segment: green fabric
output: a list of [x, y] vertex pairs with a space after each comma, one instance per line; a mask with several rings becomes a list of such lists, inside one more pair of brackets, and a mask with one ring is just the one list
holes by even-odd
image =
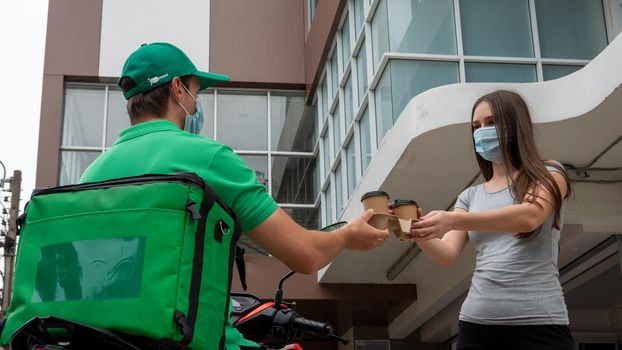
[[247, 167], [243, 159], [236, 154], [227, 146], [210, 139], [181, 130], [173, 123], [167, 120], [159, 120], [139, 124], [123, 130], [113, 147], [96, 159], [85, 171], [80, 182], [96, 182], [111, 179], [153, 173], [169, 174], [179, 172], [194, 172], [204, 179], [223, 201], [228, 204], [241, 219], [243, 232], [248, 232], [264, 222], [278, 207], [263, 185], [259, 183], [253, 170]]
[[[80, 182], [95, 182], [115, 178], [134, 176], [150, 173], [160, 173], [193, 172], [201, 176], [216, 193], [240, 218], [243, 232], [250, 231], [266, 220], [278, 207], [266, 190], [256, 179], [255, 173], [245, 165], [244, 161], [228, 147], [212, 140], [180, 130], [176, 125], [167, 120], [158, 120], [135, 125], [122, 131], [119, 138], [113, 147], [96, 159], [87, 169]], [[241, 334], [227, 322], [226, 329], [228, 350], [237, 350], [241, 346], [252, 344], [242, 338]]]
[[167, 43], [154, 43], [150, 44], [144, 44], [130, 55], [127, 59], [122, 69], [120, 82], [123, 77], [130, 77], [138, 85], [133, 88], [124, 92], [124, 97], [128, 99], [138, 93], [146, 92], [169, 82], [176, 76], [196, 75], [199, 79], [200, 85], [200, 89], [204, 89], [212, 85], [218, 81], [225, 81], [230, 80], [228, 76], [220, 74], [199, 71], [183, 51], [171, 44]]
[[[191, 200], [200, 205], [204, 198], [201, 189], [174, 182], [156, 183], [37, 195], [30, 200], [17, 254], [14, 294], [2, 336], [2, 343], [6, 344], [15, 330], [33, 317], [52, 315], [116, 331], [157, 338], [165, 338], [180, 341], [182, 336], [173, 320], [176, 309], [189, 316], [190, 281], [198, 220], [192, 220], [185, 206]], [[207, 302], [202, 294], [199, 309], [209, 303], [210, 308], [221, 312], [206, 313], [197, 318], [194, 336], [190, 346], [195, 349], [214, 349], [220, 341], [222, 333], [215, 328], [210, 332], [202, 331], [212, 324], [225, 324], [226, 289], [219, 286], [228, 282], [228, 262], [231, 252], [230, 237], [223, 237], [223, 243], [216, 245], [211, 237], [206, 235], [206, 251], [210, 258], [204, 260], [204, 269], [223, 271], [214, 276], [207, 276], [202, 279], [201, 293], [212, 298]], [[234, 227], [234, 221], [215, 203], [208, 216], [206, 227], [214, 227], [220, 218]]]

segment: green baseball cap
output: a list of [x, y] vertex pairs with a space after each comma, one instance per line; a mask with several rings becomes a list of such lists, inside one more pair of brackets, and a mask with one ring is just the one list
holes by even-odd
[[172, 44], [166, 43], [153, 43], [149, 44], [144, 44], [130, 55], [125, 62], [121, 74], [121, 78], [117, 83], [120, 87], [120, 82], [123, 77], [131, 77], [138, 85], [123, 93], [126, 100], [138, 93], [146, 92], [169, 82], [176, 76], [180, 77], [188, 75], [194, 75], [199, 79], [200, 85], [200, 89], [204, 89], [219, 81], [228, 81], [230, 78], [226, 75], [199, 71], [184, 52]]

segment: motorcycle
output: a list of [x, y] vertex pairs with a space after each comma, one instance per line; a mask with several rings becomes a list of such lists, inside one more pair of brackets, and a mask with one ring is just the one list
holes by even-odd
[[297, 344], [303, 337], [304, 332], [314, 333], [347, 345], [348, 340], [335, 334], [333, 327], [329, 324], [307, 319], [296, 313], [296, 303], [283, 301], [282, 286], [285, 280], [292, 276], [295, 272], [291, 271], [280, 280], [273, 301], [263, 303], [253, 295], [247, 294], [232, 293], [233, 305], [232, 320], [233, 326], [241, 332], [245, 338], [257, 342], [270, 349], [280, 349], [290, 345], [292, 349], [303, 349]]

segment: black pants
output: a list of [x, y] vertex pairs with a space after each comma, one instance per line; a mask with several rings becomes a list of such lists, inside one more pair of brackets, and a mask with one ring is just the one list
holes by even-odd
[[496, 325], [484, 325], [461, 321], [459, 323], [458, 350], [482, 350], [486, 349], [521, 350], [573, 350], [573, 340], [568, 326], [564, 325], [534, 325], [518, 326]]

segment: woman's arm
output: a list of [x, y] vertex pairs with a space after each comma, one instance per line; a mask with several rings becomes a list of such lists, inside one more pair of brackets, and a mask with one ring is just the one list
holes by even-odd
[[[424, 253], [425, 253], [434, 261], [439, 265], [444, 268], [452, 266], [458, 259], [464, 248], [468, 242], [468, 236], [466, 231], [459, 231], [453, 230], [448, 232], [441, 238], [437, 238], [429, 239], [425, 238], [421, 239], [417, 238], [413, 238], [412, 241], [416, 242]], [[465, 209], [459, 208], [454, 209], [454, 213], [466, 213]]]
[[[538, 189], [539, 196], [533, 204], [525, 200], [521, 203], [481, 212], [472, 212], [456, 211], [452, 212], [440, 211], [433, 211], [422, 217], [420, 221], [412, 225], [411, 234], [419, 239], [430, 239], [443, 236], [443, 234], [452, 230], [490, 232], [504, 232], [511, 233], [530, 232], [538, 228], [551, 214], [554, 210], [553, 203], [553, 197], [541, 184]], [[561, 197], [565, 198], [567, 186], [565, 178], [562, 174], [552, 171], [551, 173], [561, 191]]]

